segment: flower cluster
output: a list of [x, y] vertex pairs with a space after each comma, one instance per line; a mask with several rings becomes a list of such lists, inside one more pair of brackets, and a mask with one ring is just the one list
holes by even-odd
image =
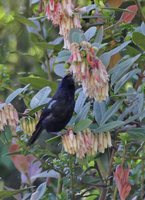
[[70, 43], [68, 37], [69, 33], [72, 28], [81, 28], [80, 19], [79, 14], [75, 12], [74, 14], [75, 9], [74, 5], [72, 1], [73, 0], [62, 0], [60, 3], [59, 0], [50, 0], [48, 4], [46, 6], [46, 14], [48, 19], [51, 20], [54, 25], [58, 25], [60, 30], [59, 32], [64, 38], [64, 48], [70, 49]]
[[92, 133], [90, 129], [87, 129], [81, 132], [79, 132], [76, 134], [75, 135], [72, 129], [68, 129], [66, 133], [62, 136], [62, 143], [65, 150], [67, 152], [70, 154], [75, 155], [79, 158], [81, 159], [85, 157], [85, 155], [94, 155], [98, 152], [104, 153], [105, 149], [112, 146], [110, 133], [104, 133], [96, 134]]
[[91, 46], [92, 45], [88, 42], [84, 41], [79, 44], [77, 43], [72, 43], [70, 48], [71, 54], [71, 55], [68, 62], [70, 66], [69, 70], [73, 73], [76, 80], [77, 81], [81, 83], [85, 94], [91, 98], [93, 98], [96, 100], [100, 101], [105, 100], [108, 96], [108, 83], [109, 77], [107, 73], [106, 69], [101, 60], [97, 57], [96, 58], [95, 48]]
[[40, 113], [38, 112], [36, 112], [34, 117], [28, 116], [22, 117], [20, 120], [20, 124], [21, 128], [25, 134], [27, 134], [31, 136], [35, 129], [35, 127], [38, 122], [40, 117]]
[[3, 131], [5, 127], [5, 126], [9, 125], [12, 129], [13, 130], [15, 130], [17, 125], [18, 125], [19, 120], [18, 118], [18, 114], [16, 110], [12, 104], [4, 104], [0, 110], [0, 131]]

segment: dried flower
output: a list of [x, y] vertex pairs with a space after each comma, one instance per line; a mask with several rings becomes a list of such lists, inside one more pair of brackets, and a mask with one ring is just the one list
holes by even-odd
[[70, 154], [75, 155], [79, 158], [81, 159], [85, 157], [85, 155], [94, 155], [98, 152], [104, 153], [105, 149], [111, 146], [112, 146], [111, 141], [111, 137], [109, 132], [107, 133], [96, 134], [92, 133], [90, 129], [86, 129], [81, 132], [79, 132], [75, 134], [74, 133], [72, 129], [68, 129], [66, 133], [62, 136], [62, 143], [64, 147], [64, 150]]
[[38, 122], [40, 117], [40, 113], [38, 112], [36, 112], [34, 117], [28, 116], [22, 117], [20, 120], [20, 124], [22, 129], [24, 133], [30, 135], [31, 136], [35, 129], [35, 127]]
[[108, 75], [105, 67], [100, 59], [96, 57], [95, 52], [95, 48], [91, 46], [92, 45], [88, 42], [84, 41], [80, 44], [74, 43], [72, 43], [70, 48], [71, 54], [70, 58], [69, 58], [68, 62], [70, 65], [70, 71], [73, 72], [75, 79], [82, 84], [83, 89], [85, 94], [91, 98], [93, 98], [96, 100], [100, 101], [105, 100], [108, 96], [108, 83], [109, 77]]
[[5, 127], [5, 126], [9, 125], [12, 129], [14, 132], [16, 128], [16, 125], [17, 127], [19, 121], [18, 116], [18, 114], [16, 110], [12, 104], [4, 104], [0, 110], [0, 131], [3, 131]]
[[61, 35], [64, 37], [64, 48], [70, 49], [70, 43], [68, 38], [70, 30], [73, 28], [81, 28], [80, 19], [79, 14], [75, 13], [74, 15], [74, 11], [75, 7], [72, 1], [73, 0], [62, 0], [61, 4], [58, 0], [50, 0], [47, 6], [46, 7], [46, 16], [47, 16], [49, 20], [51, 20], [54, 25], [58, 25], [60, 30], [59, 33]]
[[59, 25], [60, 22], [63, 15], [63, 12], [61, 3], [59, 1], [51, 0], [50, 0], [47, 6], [46, 7], [46, 14], [49, 20], [51, 20], [54, 25]]

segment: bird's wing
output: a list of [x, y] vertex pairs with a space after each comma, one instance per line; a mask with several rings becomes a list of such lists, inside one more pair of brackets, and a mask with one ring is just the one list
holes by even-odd
[[52, 99], [44, 109], [41, 114], [38, 124], [36, 125], [36, 129], [41, 126], [41, 123], [43, 120], [44, 119], [47, 117], [50, 117], [48, 118], [52, 117], [52, 107], [56, 102], [56, 100]]

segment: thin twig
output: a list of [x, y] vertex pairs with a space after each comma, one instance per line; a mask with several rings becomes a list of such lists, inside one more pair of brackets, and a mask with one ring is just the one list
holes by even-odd
[[145, 23], [145, 17], [142, 11], [141, 5], [139, 1], [138, 0], [134, 0], [138, 8], [139, 13], [143, 22]]
[[124, 12], [128, 12], [134, 14], [135, 14], [135, 12], [131, 10], [120, 8], [106, 7], [101, 9], [109, 10], [113, 10], [121, 12], [123, 11]]
[[60, 174], [58, 180], [57, 191], [57, 195], [60, 195], [62, 193], [63, 179], [62, 174]]

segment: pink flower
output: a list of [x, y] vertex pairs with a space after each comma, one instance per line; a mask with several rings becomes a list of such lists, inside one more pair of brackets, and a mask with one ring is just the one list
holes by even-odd
[[59, 25], [59, 34], [63, 36], [64, 38], [64, 48], [70, 49], [70, 44], [68, 36], [69, 36], [69, 33], [72, 28], [81, 28], [80, 19], [79, 14], [74, 13], [74, 9], [75, 7], [72, 1], [73, 0], [62, 0], [61, 4], [60, 2], [56, 0], [50, 0], [47, 6], [46, 7], [46, 14], [48, 18], [48, 20], [51, 20], [54, 25]]
[[46, 7], [46, 14], [49, 20], [51, 20], [54, 25], [59, 25], [62, 17], [64, 15], [63, 12], [62, 7], [60, 3], [56, 1], [56, 3], [54, 0], [50, 0], [48, 5]]
[[108, 75], [105, 67], [99, 58], [96, 57], [94, 48], [92, 47], [90, 43], [83, 41], [80, 45], [76, 43], [72, 43], [70, 48], [71, 54], [71, 55], [68, 61], [70, 64], [70, 71], [73, 72], [74, 76], [76, 80], [77, 81], [81, 83], [85, 94], [90, 97], [95, 99], [96, 100], [100, 101], [105, 100], [108, 96], [108, 83], [109, 77]]
[[111, 137], [109, 132], [107, 133], [103, 133], [97, 134], [92, 133], [90, 129], [86, 129], [80, 132], [74, 133], [72, 129], [69, 128], [66, 132], [62, 137], [62, 143], [65, 151], [69, 153], [69, 154], [76, 155], [76, 157], [82, 159], [87, 155], [94, 155], [98, 152], [104, 153], [105, 149], [112, 146], [111, 141]]

